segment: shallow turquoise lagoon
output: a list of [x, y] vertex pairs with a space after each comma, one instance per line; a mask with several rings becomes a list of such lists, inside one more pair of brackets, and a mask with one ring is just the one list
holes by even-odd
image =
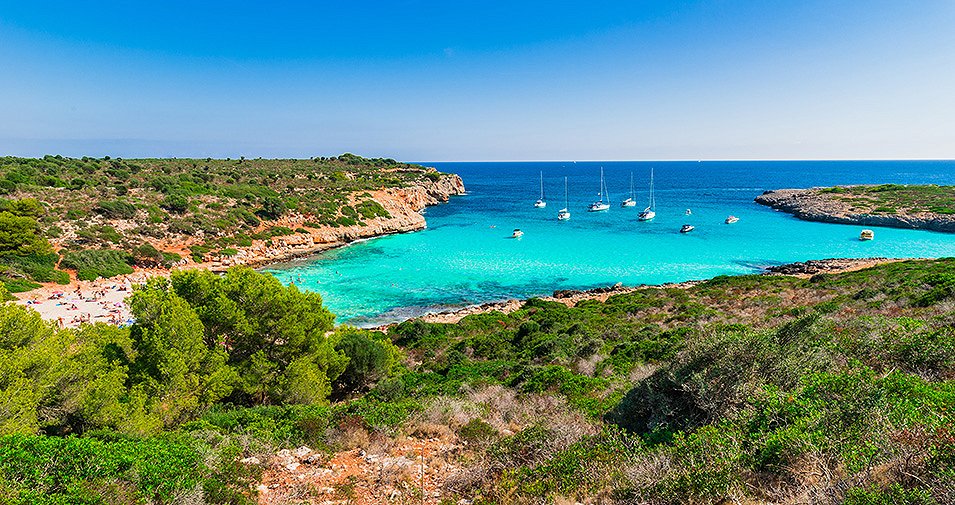
[[[754, 203], [753, 198], [767, 189], [865, 183], [920, 183], [955, 184], [955, 163], [946, 161], [892, 162], [579, 162], [514, 163], [428, 163], [442, 170], [461, 174], [469, 193], [426, 211], [429, 229], [415, 233], [389, 236], [362, 242], [308, 259], [268, 268], [281, 281], [321, 293], [339, 322], [371, 327], [439, 309], [503, 299], [549, 294], [557, 289], [581, 289], [616, 284], [651, 284], [709, 278], [717, 275], [753, 273], [774, 264], [832, 257], [934, 257], [955, 255], [955, 235], [877, 227], [875, 241], [859, 242], [861, 227], [804, 222]], [[585, 206], [597, 197], [600, 166], [604, 167], [613, 207], [605, 213], [587, 213]], [[650, 166], [655, 169], [657, 216], [652, 222], [637, 222], [636, 215], [646, 205]], [[563, 176], [569, 177], [571, 220], [558, 223], [556, 213], [563, 205]], [[629, 173], [634, 172], [638, 207], [621, 208], [618, 203], [629, 195]], [[548, 204], [543, 210], [533, 207], [542, 170]], [[697, 228], [687, 235], [677, 232], [685, 222]], [[522, 239], [509, 238], [515, 227], [525, 231]], [[740, 218], [738, 224], [723, 224], [730, 213]]]

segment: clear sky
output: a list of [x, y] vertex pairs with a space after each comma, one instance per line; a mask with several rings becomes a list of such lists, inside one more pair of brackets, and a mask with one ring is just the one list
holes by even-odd
[[728, 159], [955, 158], [955, 0], [886, 1], [793, 0], [716, 1], [417, 1], [208, 1], [102, 2], [0, 0], [0, 154], [23, 155], [301, 157], [349, 152], [409, 160]]

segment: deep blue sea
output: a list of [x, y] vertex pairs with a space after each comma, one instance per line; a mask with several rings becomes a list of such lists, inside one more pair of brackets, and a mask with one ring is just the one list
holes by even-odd
[[[860, 226], [804, 222], [752, 202], [764, 190], [845, 184], [955, 184], [955, 161], [765, 161], [705, 162], [456, 162], [424, 163], [461, 176], [469, 193], [426, 210], [427, 231], [378, 238], [268, 269], [284, 282], [321, 293], [328, 307], [338, 315], [338, 322], [367, 327], [402, 320], [430, 311], [509, 298], [551, 294], [555, 289], [583, 289], [616, 284], [651, 284], [709, 278], [717, 275], [753, 273], [774, 264], [834, 257], [928, 257], [955, 256], [955, 234], [884, 228], [875, 228], [875, 241], [859, 242]], [[604, 169], [612, 205], [609, 211], [589, 214], [585, 207], [597, 197], [600, 168]], [[655, 174], [657, 217], [651, 222], [637, 222], [637, 213], [647, 205], [650, 168]], [[568, 177], [570, 221], [559, 222], [555, 216], [564, 203], [564, 176]], [[637, 207], [621, 208], [619, 203], [628, 196], [631, 172], [635, 181]], [[548, 207], [540, 209], [532, 205], [539, 196], [539, 172], [543, 172]], [[678, 233], [682, 224], [693, 224], [697, 229], [689, 234]], [[519, 240], [509, 238], [516, 227], [526, 234]], [[723, 224], [730, 213], [741, 219], [733, 225]]]

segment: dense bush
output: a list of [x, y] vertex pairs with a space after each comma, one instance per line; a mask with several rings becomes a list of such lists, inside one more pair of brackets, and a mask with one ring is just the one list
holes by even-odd
[[396, 364], [397, 351], [387, 340], [375, 339], [371, 332], [348, 328], [339, 330], [336, 337], [338, 341], [334, 348], [348, 357], [347, 365], [336, 381], [335, 386], [338, 391], [343, 393], [362, 390], [373, 382], [378, 380], [388, 375]]
[[0, 254], [0, 264], [8, 269], [8, 274], [15, 274], [23, 279], [29, 279], [40, 282], [55, 282], [64, 284], [69, 282], [69, 275], [65, 272], [55, 269], [60, 256], [53, 252], [45, 254], [37, 254], [23, 255], [12, 253]]
[[167, 195], [160, 205], [163, 208], [173, 213], [181, 214], [188, 210], [189, 203], [189, 199], [185, 196], [181, 194], [170, 194], [172, 195]]
[[134, 270], [130, 267], [135, 261], [131, 254], [123, 251], [108, 249], [92, 249], [67, 252], [60, 263], [61, 267], [76, 270], [78, 278], [82, 280], [94, 280], [100, 277], [104, 278], [132, 274]]
[[36, 218], [30, 215], [19, 214], [8, 211], [0, 211], [0, 253], [11, 253], [23, 255], [46, 254], [51, 251], [49, 243], [43, 236]]
[[108, 200], [106, 201], [100, 201], [93, 210], [109, 218], [118, 219], [129, 219], [135, 217], [137, 210], [135, 206], [125, 201], [119, 200]]
[[198, 502], [231, 504], [252, 503], [240, 490], [244, 482], [235, 475], [226, 476], [207, 467], [202, 452], [193, 444], [159, 438], [102, 440], [90, 438], [64, 438], [15, 435], [0, 437], [0, 502], [15, 505], [82, 503], [168, 503], [189, 500]]

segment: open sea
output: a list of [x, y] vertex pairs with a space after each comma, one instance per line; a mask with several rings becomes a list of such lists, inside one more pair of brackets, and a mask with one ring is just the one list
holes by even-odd
[[[461, 162], [423, 163], [461, 176], [469, 193], [426, 210], [427, 230], [364, 241], [310, 258], [267, 268], [283, 282], [320, 293], [339, 323], [368, 327], [398, 321], [436, 310], [505, 299], [547, 295], [558, 289], [583, 289], [616, 284], [653, 284], [710, 278], [718, 275], [755, 273], [770, 265], [834, 257], [930, 257], [955, 256], [955, 234], [875, 227], [875, 241], [859, 242], [860, 226], [805, 222], [752, 202], [763, 190], [846, 184], [955, 184], [955, 161], [708, 161], [700, 162]], [[585, 207], [597, 197], [600, 167], [604, 168], [611, 204], [610, 211], [589, 214]], [[656, 218], [651, 222], [637, 222], [637, 213], [647, 205], [650, 168], [655, 172]], [[557, 222], [557, 211], [564, 206], [564, 176], [568, 176], [570, 221]], [[619, 203], [629, 196], [630, 172], [634, 173], [637, 207], [621, 208]], [[548, 207], [534, 208], [542, 170]], [[678, 232], [685, 222], [697, 228], [687, 235]], [[741, 219], [733, 225], [723, 224], [730, 213]], [[509, 238], [516, 227], [525, 232], [522, 239]]]

